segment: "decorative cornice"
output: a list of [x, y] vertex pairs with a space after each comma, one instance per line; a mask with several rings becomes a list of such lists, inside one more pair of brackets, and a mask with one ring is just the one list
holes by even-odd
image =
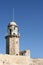
[[21, 36], [17, 35], [8, 35], [4, 37], [6, 38], [5, 39], [9, 37], [18, 37], [19, 38]]

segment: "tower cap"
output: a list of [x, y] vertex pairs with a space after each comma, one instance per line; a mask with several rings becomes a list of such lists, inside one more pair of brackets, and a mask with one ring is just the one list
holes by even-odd
[[13, 22], [10, 22], [8, 26], [12, 26], [10, 25], [15, 26], [13, 25], [17, 26], [17, 24], [16, 23], [12, 21]]

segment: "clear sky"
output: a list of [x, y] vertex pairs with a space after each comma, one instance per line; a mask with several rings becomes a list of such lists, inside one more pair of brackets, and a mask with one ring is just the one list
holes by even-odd
[[6, 42], [5, 37], [7, 33], [7, 26], [10, 21], [12, 21], [13, 13], [13, 7], [14, 9], [14, 22], [15, 20], [18, 25], [20, 34], [20, 50], [26, 50], [30, 49], [31, 57], [34, 58], [40, 58], [38, 57], [43, 58], [43, 0], [0, 0], [0, 54], [3, 54], [1, 53], [5, 54], [6, 50]]

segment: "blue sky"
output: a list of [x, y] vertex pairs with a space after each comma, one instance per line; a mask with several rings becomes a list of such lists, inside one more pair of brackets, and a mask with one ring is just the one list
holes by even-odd
[[12, 21], [13, 15], [13, 7], [14, 9], [14, 22], [15, 20], [18, 25], [20, 34], [20, 50], [26, 50], [30, 49], [31, 57], [34, 58], [40, 58], [38, 57], [43, 58], [43, 0], [0, 0], [0, 54], [5, 54], [6, 50], [6, 42], [5, 37], [7, 33], [7, 26], [10, 21]]

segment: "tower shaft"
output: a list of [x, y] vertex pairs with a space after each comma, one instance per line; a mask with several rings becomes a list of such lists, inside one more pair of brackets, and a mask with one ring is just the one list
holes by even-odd
[[6, 38], [6, 54], [19, 55], [19, 35], [18, 28], [19, 27], [15, 26], [14, 21], [13, 24], [11, 22], [8, 28], [8, 35], [4, 38]]

